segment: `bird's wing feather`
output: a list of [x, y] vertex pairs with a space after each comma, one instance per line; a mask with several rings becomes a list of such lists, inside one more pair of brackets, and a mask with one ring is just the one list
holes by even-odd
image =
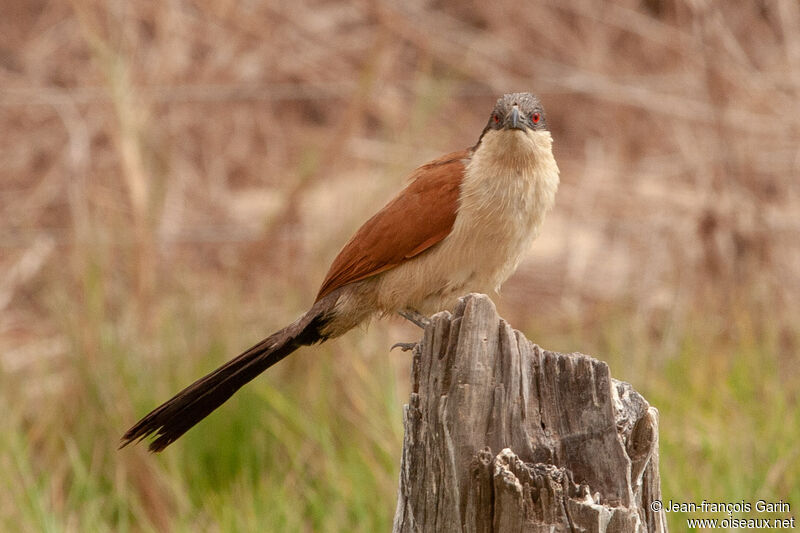
[[466, 160], [470, 155], [469, 149], [446, 155], [419, 168], [412, 175], [410, 184], [382, 209], [366, 222], [343, 248], [333, 262], [317, 296], [317, 301], [343, 285], [370, 277], [395, 267], [405, 261], [422, 253], [442, 240], [450, 233], [456, 217], [461, 183]]

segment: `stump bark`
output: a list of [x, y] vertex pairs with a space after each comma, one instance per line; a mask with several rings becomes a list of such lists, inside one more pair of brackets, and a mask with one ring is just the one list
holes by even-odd
[[573, 531], [620, 532], [667, 531], [664, 512], [653, 512], [650, 503], [661, 498], [658, 464], [658, 413], [629, 384], [612, 379], [606, 363], [581, 354], [563, 354], [542, 350], [501, 319], [487, 296], [472, 294], [462, 298], [453, 315], [445, 311], [434, 316], [414, 354], [410, 400], [404, 411], [405, 434], [394, 532], [532, 532]]

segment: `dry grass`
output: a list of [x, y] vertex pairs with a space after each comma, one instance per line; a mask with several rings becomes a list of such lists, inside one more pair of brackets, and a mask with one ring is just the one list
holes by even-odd
[[[194, 455], [155, 462], [138, 451], [118, 455], [106, 440], [185, 382], [299, 313], [311, 300], [328, 263], [351, 231], [400, 187], [404, 174], [433, 156], [474, 143], [496, 96], [506, 91], [531, 90], [543, 97], [564, 180], [556, 206], [534, 251], [498, 299], [503, 314], [550, 348], [589, 350], [618, 363], [617, 371], [681, 413], [690, 408], [663, 392], [679, 381], [660, 374], [695, 351], [703, 365], [686, 401], [703, 401], [703, 379], [730, 372], [729, 394], [741, 391], [741, 365], [719, 355], [727, 350], [770, 362], [751, 398], [758, 398], [765, 383], [783, 390], [765, 413], [783, 412], [797, 403], [797, 322], [800, 290], [800, 7], [792, 0], [749, 3], [663, 0], [492, 2], [266, 2], [241, 4], [219, 0], [187, 2], [7, 1], [0, 26], [0, 406], [10, 409], [6, 449], [16, 476], [4, 477], [18, 496], [0, 503], [2, 520], [84, 531], [87, 524], [114, 524], [117, 529], [246, 528], [265, 523], [317, 529], [330, 500], [350, 502], [334, 508], [338, 530], [374, 514], [373, 526], [385, 526], [391, 503], [377, 509], [353, 495], [365, 490], [392, 493], [405, 360], [372, 355], [412, 331], [379, 324], [366, 336], [351, 335], [323, 351], [320, 364], [309, 365], [310, 353], [276, 371], [240, 408], [267, 421], [244, 434], [259, 440], [258, 451], [273, 450], [277, 442], [310, 443], [298, 458], [326, 452], [339, 458], [304, 468], [302, 458], [281, 465], [240, 452], [215, 473], [223, 485], [195, 491], [215, 450], [205, 441]], [[240, 495], [266, 500], [280, 486], [287, 510], [232, 517], [224, 504]], [[752, 476], [779, 496], [796, 458], [777, 450], [763, 476]], [[294, 500], [321, 471], [337, 480], [357, 472], [370, 480], [352, 486], [320, 483], [303, 504]], [[305, 399], [333, 422], [318, 428], [288, 422], [303, 413]], [[287, 485], [241, 481], [246, 466], [269, 469]], [[219, 504], [196, 515], [208, 494], [222, 495]], [[341, 413], [326, 413], [324, 404], [342, 397]], [[767, 429], [750, 427], [752, 443], [767, 437]], [[356, 431], [360, 444], [346, 447], [346, 433]], [[739, 500], [744, 489], [734, 484], [726, 495]]]

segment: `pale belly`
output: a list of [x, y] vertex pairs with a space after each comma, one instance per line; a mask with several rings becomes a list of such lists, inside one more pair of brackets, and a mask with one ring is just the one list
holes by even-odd
[[538, 230], [538, 225], [530, 213], [513, 211], [501, 214], [496, 213], [481, 220], [461, 220], [462, 225], [470, 231], [457, 227], [440, 243], [406, 263], [382, 274], [376, 278], [377, 307], [385, 313], [407, 308], [412, 308], [426, 314], [453, 307], [459, 297], [471, 292], [493, 293], [514, 272]]

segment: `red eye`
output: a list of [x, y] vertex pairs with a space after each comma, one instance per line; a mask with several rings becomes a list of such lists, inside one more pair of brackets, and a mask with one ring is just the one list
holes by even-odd
[[493, 120], [496, 124], [500, 122], [500, 118], [498, 114], [493, 114], [492, 118]]
[[541, 118], [541, 117], [540, 113], [536, 112], [535, 112], [531, 114], [531, 119], [534, 124], [538, 124]]

